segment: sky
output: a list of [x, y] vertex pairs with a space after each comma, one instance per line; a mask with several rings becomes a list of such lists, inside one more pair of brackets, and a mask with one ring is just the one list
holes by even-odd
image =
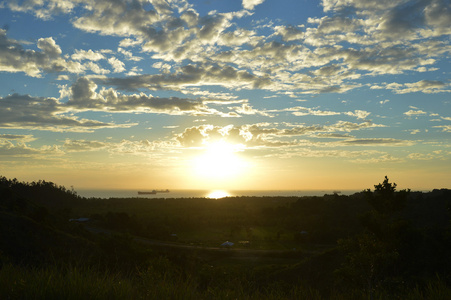
[[382, 181], [386, 175], [401, 188], [420, 190], [451, 187], [451, 4], [449, 0], [227, 0], [8, 0], [0, 3], [0, 175], [24, 181], [45, 180], [73, 188], [138, 189], [142, 188], [264, 190], [367, 189]]

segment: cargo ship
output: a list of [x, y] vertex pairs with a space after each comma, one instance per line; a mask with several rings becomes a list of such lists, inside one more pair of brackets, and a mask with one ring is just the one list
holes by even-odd
[[138, 194], [141, 195], [152, 194], [163, 193], [167, 193], [171, 192], [167, 189], [165, 190], [160, 190], [144, 191], [138, 191]]
[[151, 194], [155, 194], [158, 193], [154, 190], [152, 191], [138, 191], [138, 194], [141, 195]]

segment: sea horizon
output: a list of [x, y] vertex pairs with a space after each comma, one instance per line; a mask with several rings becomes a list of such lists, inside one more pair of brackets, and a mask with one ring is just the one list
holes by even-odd
[[264, 196], [273, 197], [277, 196], [284, 197], [320, 196], [327, 194], [332, 194], [336, 193], [342, 195], [349, 195], [362, 191], [360, 190], [327, 190], [323, 189], [319, 190], [238, 190], [216, 189], [179, 189], [169, 190], [169, 192], [159, 192], [155, 194], [138, 194], [138, 191], [147, 192], [153, 191], [146, 189], [75, 189], [76, 193], [80, 196], [87, 198], [159, 198], [211, 198], [234, 197], [266, 197]]

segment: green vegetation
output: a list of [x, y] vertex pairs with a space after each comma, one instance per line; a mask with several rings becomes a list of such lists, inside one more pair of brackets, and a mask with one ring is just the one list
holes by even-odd
[[[412, 192], [408, 190], [396, 191], [396, 183], [390, 183], [388, 178], [370, 190], [348, 196], [334, 194], [321, 197], [233, 197], [215, 200], [203, 198], [169, 199], [88, 199], [80, 197], [72, 190], [44, 181], [26, 183], [0, 177], [0, 299], [174, 299], [451, 299], [451, 235], [450, 218], [451, 190], [438, 190], [428, 193]], [[220, 249], [218, 245], [227, 240], [236, 243], [231, 249]], [[88, 222], [68, 221], [81, 217], [89, 218]]]

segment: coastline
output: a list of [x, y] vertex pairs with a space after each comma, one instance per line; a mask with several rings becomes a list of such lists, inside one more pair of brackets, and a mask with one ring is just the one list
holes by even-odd
[[[133, 198], [137, 197], [142, 198], [197, 198], [208, 197], [213, 192], [218, 190], [172, 190], [168, 193], [146, 194], [138, 195], [138, 190], [122, 189], [115, 190], [99, 189], [76, 189], [77, 195], [87, 198]], [[241, 197], [239, 196], [248, 197], [257, 196], [261, 197], [264, 196], [273, 197], [277, 196], [284, 197], [321, 196], [328, 194], [333, 194], [337, 190], [220, 190], [226, 193], [231, 197]], [[343, 190], [338, 194], [343, 195], [350, 195], [361, 191], [357, 190]]]

